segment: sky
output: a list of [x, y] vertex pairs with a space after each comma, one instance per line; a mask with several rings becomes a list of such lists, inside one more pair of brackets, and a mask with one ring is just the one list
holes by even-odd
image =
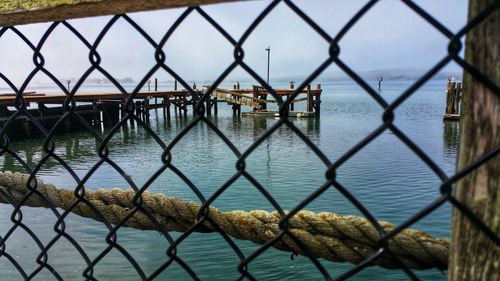
[[[339, 42], [341, 51], [340, 59], [355, 71], [376, 71], [389, 69], [396, 72], [405, 69], [420, 71], [430, 68], [446, 55], [448, 42], [445, 37], [401, 1], [395, 0], [380, 0]], [[267, 56], [266, 47], [270, 46], [270, 80], [307, 76], [328, 58], [329, 45], [285, 4], [281, 2], [259, 25], [243, 45], [245, 53], [244, 61], [265, 80], [267, 68]], [[232, 45], [196, 11], [185, 19], [164, 46], [166, 64], [187, 81], [213, 81], [234, 61]], [[120, 19], [112, 27], [98, 47], [102, 60], [101, 66], [117, 78], [130, 77], [136, 81], [140, 80], [154, 64], [154, 50], [126, 20]], [[67, 29], [60, 24], [54, 31], [41, 49], [46, 62], [45, 67], [62, 81], [81, 76], [90, 65], [88, 58], [88, 49]], [[323, 28], [332, 38], [367, 1], [297, 0], [293, 2]], [[203, 10], [226, 30], [235, 40], [239, 39], [246, 29], [270, 1], [246, 1], [202, 6]], [[0, 71], [19, 86], [33, 68], [32, 52], [13, 32], [7, 31], [0, 39]], [[422, 0], [414, 2], [440, 21], [454, 33], [467, 23], [467, 0]], [[185, 9], [172, 9], [128, 14], [158, 43], [169, 28]], [[111, 17], [105, 16], [67, 21], [92, 43], [99, 33]], [[19, 30], [33, 42], [38, 42], [49, 25], [48, 23], [19, 26]], [[342, 76], [344, 72], [332, 65], [321, 74], [320, 79], [329, 79]], [[249, 75], [238, 66], [225, 81], [250, 79]], [[171, 76], [163, 71], [153, 74], [161, 81], [173, 80]], [[39, 74], [33, 79], [33, 83], [44, 83], [49, 80], [45, 75]], [[451, 62], [445, 71], [461, 73], [460, 67]], [[90, 77], [98, 78], [103, 76], [95, 71]], [[6, 85], [0, 80], [0, 88]]]

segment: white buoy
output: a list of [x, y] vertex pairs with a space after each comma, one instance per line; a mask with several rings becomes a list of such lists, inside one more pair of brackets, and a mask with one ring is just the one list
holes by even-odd
[[302, 114], [301, 113], [297, 113], [296, 117], [299, 118], [303, 117], [302, 116]]

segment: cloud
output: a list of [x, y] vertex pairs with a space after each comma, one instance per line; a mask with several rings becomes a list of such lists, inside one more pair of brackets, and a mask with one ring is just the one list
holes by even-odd
[[[448, 39], [441, 34], [401, 1], [387, 0], [378, 3], [364, 15], [340, 41], [340, 59], [358, 72], [376, 69], [414, 68], [428, 69], [446, 54]], [[260, 77], [265, 77], [267, 66], [266, 47], [271, 46], [271, 78], [290, 77], [302, 77], [309, 74], [328, 58], [329, 43], [314, 31], [284, 3], [280, 3], [256, 28], [244, 43], [245, 61]], [[234, 60], [232, 45], [197, 12], [193, 11], [171, 36], [164, 48], [167, 65], [188, 81], [215, 80]], [[126, 20], [120, 19], [111, 28], [97, 48], [102, 58], [102, 66], [118, 78], [130, 77], [138, 81], [154, 66], [154, 49]], [[60, 24], [49, 37], [42, 49], [47, 68], [60, 80], [79, 77], [90, 66], [88, 48]], [[304, 0], [293, 2], [315, 21], [325, 32], [334, 37], [361, 7], [365, 5], [366, 1], [335, 1]], [[202, 9], [218, 23], [233, 39], [238, 40], [258, 15], [268, 5], [270, 1], [251, 1], [206, 6]], [[33, 69], [32, 52], [13, 32], [8, 31], [0, 39], [0, 71], [11, 79], [19, 86]], [[467, 0], [452, 1], [438, 0], [434, 1], [416, 1], [423, 9], [436, 18], [452, 31], [458, 31], [467, 21]], [[185, 9], [173, 9], [130, 14], [131, 18], [158, 43]], [[107, 16], [67, 21], [93, 43], [111, 17]], [[34, 24], [19, 27], [20, 31], [36, 45], [50, 24]], [[239, 67], [227, 79], [241, 79], [249, 76]], [[152, 75], [163, 80], [172, 80], [171, 76], [162, 70]], [[321, 77], [333, 76], [339, 71], [337, 67], [329, 67]], [[49, 81], [42, 74], [33, 79], [39, 82]], [[93, 73], [90, 77], [103, 77], [98, 73]], [[447, 68], [456, 70], [457, 66], [451, 65]]]

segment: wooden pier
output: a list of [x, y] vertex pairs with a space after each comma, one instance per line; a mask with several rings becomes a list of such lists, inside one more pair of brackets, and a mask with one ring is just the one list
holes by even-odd
[[[248, 115], [253, 116], [273, 117], [279, 112], [268, 110], [268, 104], [277, 104], [277, 102], [268, 91], [261, 87], [255, 86], [251, 89], [240, 89], [239, 84], [235, 84], [232, 89], [226, 89], [218, 88], [213, 91], [210, 96], [202, 100], [208, 88], [198, 89], [194, 86], [193, 90], [195, 97], [187, 90], [146, 91], [137, 93], [134, 97], [135, 115], [142, 120], [149, 121], [150, 111], [156, 109], [162, 109], [164, 120], [169, 120], [173, 116], [187, 117], [189, 106], [193, 113], [198, 102], [206, 103], [205, 109], [207, 115], [218, 114], [218, 103], [224, 103], [231, 106], [234, 116]], [[102, 127], [109, 127], [115, 125], [125, 114], [125, 106], [129, 96], [122, 93], [115, 93], [102, 92], [98, 93], [77, 93], [72, 97], [76, 103], [75, 111], [92, 126]], [[65, 112], [63, 105], [66, 101], [67, 95], [63, 93], [47, 94], [32, 92], [27, 92], [22, 94], [26, 107], [26, 111], [35, 118], [47, 129], [52, 128]], [[313, 90], [310, 85], [299, 94], [306, 97], [298, 97], [289, 104], [289, 117], [304, 117], [319, 116], [321, 99], [321, 84]], [[4, 126], [7, 121], [14, 114], [16, 98], [16, 94], [0, 94], [0, 125]], [[16, 131], [8, 136], [15, 137], [30, 136], [40, 132], [25, 115], [21, 115], [14, 119]], [[68, 131], [81, 129], [82, 125], [71, 120], [65, 120], [65, 125], [58, 130]], [[295, 91], [293, 86], [289, 89], [275, 89], [276, 94], [287, 100]], [[300, 112], [294, 111], [295, 103], [307, 101], [306, 111]], [[241, 113], [241, 107], [249, 107], [251, 111]], [[133, 127], [134, 120], [129, 121]]]

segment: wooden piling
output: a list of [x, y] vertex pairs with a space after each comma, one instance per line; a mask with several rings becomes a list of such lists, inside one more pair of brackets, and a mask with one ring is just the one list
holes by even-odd
[[456, 87], [456, 83], [449, 80], [447, 88], [446, 105], [446, 114], [454, 114], [455, 110], [454, 105], [454, 98], [456, 90], [455, 85]]
[[31, 131], [30, 126], [29, 122], [30, 123], [29, 119], [25, 118], [23, 118], [22, 121], [22, 128], [24, 135], [28, 136], [26, 137], [31, 137]]
[[182, 97], [182, 108], [184, 115], [184, 117], [187, 117], [187, 102], [188, 104], [186, 97]]
[[170, 120], [171, 118], [170, 106], [171, 107], [170, 97], [166, 97], [166, 116], [167, 120]]
[[446, 102], [445, 113], [443, 117], [446, 120], [458, 120], [460, 116], [461, 108], [462, 86], [461, 82], [452, 81], [448, 81], [446, 88]]
[[[462, 100], [462, 116], [460, 122], [460, 138], [457, 170], [462, 171], [482, 156], [497, 149], [500, 142], [500, 99], [495, 92], [465, 71], [464, 76], [464, 88]], [[452, 235], [448, 273], [449, 281], [469, 280], [482, 281], [500, 280], [500, 246], [491, 239], [468, 217], [458, 209], [454, 207], [452, 221]], [[498, 236], [500, 235], [500, 157], [497, 155], [459, 180], [453, 194], [457, 201], [466, 206]], [[465, 61], [475, 67], [495, 84], [500, 85], [500, 20], [500, 11], [498, 10], [469, 31], [466, 36]], [[485, 9], [495, 4], [497, 0], [470, 0], [469, 5], [469, 22]]]
[[[156, 77], [154, 81], [154, 87], [156, 93], [158, 90], [158, 80]], [[156, 96], [155, 97], [155, 105], [156, 105], [158, 104], [158, 100]], [[156, 106], [155, 109], [157, 109]]]
[[92, 103], [92, 109], [94, 118], [93, 119], [93, 125], [96, 127], [100, 126], [100, 112], [98, 108], [97, 102], [95, 99]]
[[217, 115], [218, 113], [218, 100], [216, 96], [215, 98], [214, 96], [213, 101], [214, 115]]
[[321, 108], [321, 84], [317, 84], [316, 89], [320, 91], [319, 92], [315, 97], [314, 104], [315, 116], [318, 117], [320, 116]]
[[460, 115], [461, 107], [462, 88], [462, 82], [457, 82], [456, 85], [455, 89], [454, 104], [454, 113]]
[[307, 112], [313, 112], [314, 108], [313, 107], [313, 95], [311, 90], [311, 86], [309, 83], [307, 86]]
[[209, 95], [206, 99], [206, 115], [209, 116], [211, 115], [211, 99]]

